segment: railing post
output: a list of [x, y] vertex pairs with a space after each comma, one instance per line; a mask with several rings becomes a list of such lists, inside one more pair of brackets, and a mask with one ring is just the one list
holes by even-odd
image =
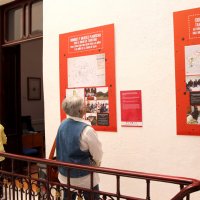
[[147, 188], [147, 194], [146, 199], [149, 200], [150, 200], [150, 180], [148, 179], [146, 180]]
[[[182, 190], [184, 187], [185, 186], [181, 184], [180, 186], [180, 190]], [[186, 200], [190, 200], [190, 195], [187, 195], [186, 198]]]
[[89, 194], [91, 200], [95, 199], [94, 198], [93, 185], [93, 172], [91, 170], [91, 183], [90, 188], [92, 191], [93, 192]]
[[50, 187], [49, 189], [50, 185], [50, 173], [49, 175], [50, 171], [49, 169], [48, 171], [49, 166], [48, 163], [46, 167], [47, 179], [46, 187], [47, 191], [47, 199], [51, 199], [50, 196], [51, 196]]
[[[15, 200], [15, 179], [12, 175], [12, 194], [13, 200]], [[11, 164], [12, 170], [12, 174], [14, 174], [14, 159], [12, 159]]]
[[118, 175], [116, 176], [117, 182], [117, 199], [119, 200], [120, 198], [120, 176]]
[[29, 200], [31, 200], [31, 193], [32, 189], [31, 176], [31, 164], [29, 160], [28, 162], [28, 181], [29, 189], [28, 187], [29, 195]]
[[187, 195], [186, 200], [190, 200], [190, 195]]
[[68, 184], [67, 193], [67, 199], [71, 199], [70, 185], [70, 168], [68, 168], [67, 171], [68, 171], [67, 176], [67, 186]]

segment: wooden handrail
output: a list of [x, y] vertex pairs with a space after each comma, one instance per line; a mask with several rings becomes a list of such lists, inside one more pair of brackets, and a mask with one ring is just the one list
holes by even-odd
[[[96, 167], [92, 166], [80, 165], [70, 163], [66, 163], [54, 160], [35, 158], [32, 157], [19, 155], [7, 153], [0, 153], [0, 156], [3, 156], [10, 159], [19, 160], [29, 162], [41, 163], [47, 166], [62, 166], [66, 167], [70, 169], [74, 168], [86, 170], [91, 172], [92, 173], [96, 172], [98, 173], [112, 175], [116, 176], [118, 184], [117, 185], [117, 190], [116, 194], [113, 194], [100, 191], [99, 193], [103, 195], [112, 195], [116, 197], [124, 198], [129, 199], [139, 199], [141, 198], [133, 197], [128, 197], [119, 193], [120, 189], [119, 179], [120, 177], [124, 177], [147, 180], [146, 181], [149, 185], [151, 181], [161, 182], [175, 184], [182, 186], [182, 189], [170, 200], [181, 200], [185, 197], [187, 197], [192, 193], [198, 191], [200, 191], [200, 181], [196, 179], [175, 176], [147, 173], [135, 171], [123, 170], [110, 168], [102, 167]], [[83, 189], [78, 187], [70, 186], [76, 189]], [[63, 184], [57, 183], [58, 185], [62, 185]], [[145, 198], [150, 200], [150, 197]], [[3, 172], [4, 171], [0, 170], [2, 174]], [[88, 189], [88, 191], [93, 191], [89, 189]]]

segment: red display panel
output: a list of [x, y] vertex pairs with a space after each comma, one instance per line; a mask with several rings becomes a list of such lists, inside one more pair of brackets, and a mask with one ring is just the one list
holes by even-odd
[[[60, 102], [62, 102], [66, 95], [72, 95], [76, 93], [83, 96], [87, 108], [86, 119], [90, 120], [95, 130], [104, 131], [117, 131], [116, 116], [116, 94], [115, 71], [114, 38], [114, 24], [105, 25], [97, 27], [73, 32], [61, 34], [59, 38], [60, 55]], [[67, 117], [61, 108], [61, 120]]]
[[200, 135], [200, 79], [200, 8], [196, 8], [194, 9], [187, 10], [176, 12], [174, 14], [174, 35], [175, 57], [175, 62], [176, 84], [176, 102], [177, 124], [177, 135]]

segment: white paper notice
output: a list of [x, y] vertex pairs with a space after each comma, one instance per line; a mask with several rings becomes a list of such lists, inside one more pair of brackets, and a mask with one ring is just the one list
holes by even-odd
[[67, 62], [68, 66], [68, 86], [69, 88], [82, 87], [101, 86], [105, 86], [105, 54], [97, 54], [93, 55], [83, 56], [78, 57], [68, 58]]
[[185, 55], [186, 71], [186, 75], [195, 75], [200, 74], [200, 45], [193, 45], [189, 46], [185, 46]]

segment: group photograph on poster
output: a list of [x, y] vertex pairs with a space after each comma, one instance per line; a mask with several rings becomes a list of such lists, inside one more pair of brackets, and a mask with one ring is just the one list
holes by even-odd
[[186, 90], [191, 92], [194, 91], [200, 92], [200, 75], [196, 75], [198, 76], [186, 76]]

